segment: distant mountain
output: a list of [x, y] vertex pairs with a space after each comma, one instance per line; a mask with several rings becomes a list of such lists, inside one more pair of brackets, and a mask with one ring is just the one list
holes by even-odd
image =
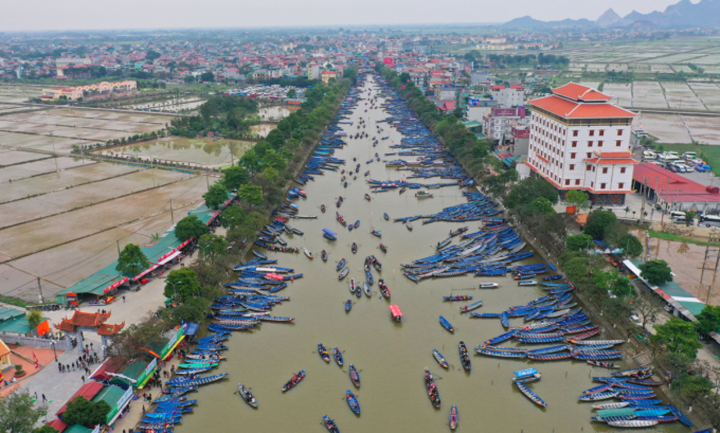
[[596, 20], [596, 24], [601, 27], [609, 27], [613, 25], [622, 20], [622, 18], [611, 8], [604, 13]]
[[645, 14], [634, 11], [624, 17], [620, 18], [611, 8], [595, 21], [585, 19], [575, 20], [568, 19], [560, 21], [544, 21], [536, 20], [529, 16], [515, 19], [502, 25], [503, 28], [514, 29], [529, 29], [533, 30], [557, 28], [627, 27], [685, 28], [690, 27], [720, 27], [720, 0], [702, 0], [695, 5], [689, 0], [680, 0], [679, 2], [666, 8], [663, 12], [657, 11]]

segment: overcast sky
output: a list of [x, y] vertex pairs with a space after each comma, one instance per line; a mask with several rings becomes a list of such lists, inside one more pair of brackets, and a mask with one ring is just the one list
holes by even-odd
[[472, 22], [503, 22], [526, 15], [543, 20], [551, 20], [587, 18], [595, 20], [611, 6], [622, 17], [634, 10], [644, 13], [662, 9], [680, 0], [282, 0], [39, 0], [0, 0], [0, 31], [103, 29], [141, 29], [164, 28], [334, 25], [453, 23]]

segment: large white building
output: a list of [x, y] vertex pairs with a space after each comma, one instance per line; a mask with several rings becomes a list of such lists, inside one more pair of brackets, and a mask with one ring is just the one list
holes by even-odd
[[491, 98], [496, 101], [498, 107], [505, 108], [512, 108], [524, 105], [525, 103], [524, 88], [521, 86], [511, 86], [507, 87], [503, 86], [492, 86], [490, 89]]
[[631, 125], [634, 113], [609, 103], [611, 97], [588, 87], [571, 83], [553, 90], [552, 95], [528, 102], [532, 111], [528, 158], [526, 163], [535, 175], [542, 177], [558, 189], [563, 198], [567, 190], [577, 189], [587, 191], [593, 204], [604, 205], [624, 205], [626, 194], [632, 192], [633, 167], [636, 163], [630, 151]]

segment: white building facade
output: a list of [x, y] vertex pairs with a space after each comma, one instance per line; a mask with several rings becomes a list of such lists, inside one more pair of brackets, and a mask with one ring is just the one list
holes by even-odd
[[626, 194], [632, 192], [633, 167], [636, 163], [630, 150], [631, 126], [634, 113], [609, 103], [611, 97], [588, 87], [571, 83], [553, 90], [553, 95], [528, 102], [532, 108], [529, 146], [527, 164], [535, 175], [542, 177], [558, 189], [563, 199], [566, 191], [576, 189], [588, 192], [592, 203], [597, 205], [614, 206], [624, 205]]
[[497, 107], [508, 108], [512, 108], [525, 105], [525, 101], [524, 88], [521, 86], [511, 86], [507, 87], [503, 86], [492, 86], [490, 89], [490, 95], [497, 103]]

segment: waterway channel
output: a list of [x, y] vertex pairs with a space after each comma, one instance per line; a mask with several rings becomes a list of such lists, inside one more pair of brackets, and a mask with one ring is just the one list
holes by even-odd
[[[434, 245], [461, 224], [440, 222], [424, 225], [417, 221], [412, 232], [391, 218], [439, 212], [442, 208], [466, 202], [457, 186], [434, 190], [435, 198], [418, 200], [411, 190], [399, 196], [397, 190], [373, 195], [370, 202], [362, 198], [369, 190], [362, 175], [343, 189], [339, 172], [326, 172], [304, 187], [308, 198], [297, 201], [301, 214], [320, 216], [313, 220], [292, 220], [289, 224], [305, 232], [305, 236], [284, 236], [291, 245], [309, 248], [317, 257], [312, 261], [301, 254], [270, 253], [280, 266], [292, 268], [305, 275], [279, 294], [292, 298], [272, 311], [276, 315], [296, 317], [292, 324], [264, 323], [261, 329], [233, 334], [218, 372], [229, 371], [229, 380], [204, 387], [190, 397], [199, 401], [196, 410], [175, 428], [181, 433], [209, 431], [323, 432], [322, 415], [329, 415], [343, 432], [446, 432], [450, 405], [458, 405], [461, 432], [567, 432], [610, 431], [614, 428], [590, 421], [592, 403], [580, 403], [577, 398], [584, 390], [598, 385], [590, 377], [609, 373], [578, 361], [535, 362], [489, 358], [474, 354], [473, 347], [504, 332], [498, 319], [472, 319], [458, 311], [460, 304], [441, 301], [443, 295], [466, 294], [485, 302], [478, 311], [499, 313], [514, 305], [522, 305], [545, 294], [540, 288], [520, 287], [509, 277], [462, 277], [423, 280], [419, 285], [402, 275], [400, 264], [435, 253]], [[382, 276], [392, 292], [392, 302], [400, 307], [405, 317], [402, 323], [392, 322], [387, 301], [380, 298], [375, 282], [373, 298], [350, 296], [347, 281], [337, 281], [336, 262], [346, 257], [351, 270], [349, 277], [364, 280], [363, 259], [373, 253], [383, 264]], [[365, 163], [375, 153], [393, 152], [389, 146], [400, 141], [402, 134], [382, 123], [389, 138], [372, 147], [370, 139], [348, 139], [349, 145], [333, 155], [346, 160], [346, 171], [355, 157], [374, 179], [400, 179], [404, 174], [379, 162]], [[533, 404], [514, 387], [511, 380], [513, 371], [535, 366], [542, 374], [542, 379], [528, 386], [549, 404], [544, 410]], [[374, 122], [389, 116], [379, 108], [371, 110], [361, 101], [352, 116], [353, 125], [342, 125], [345, 131], [355, 133], [360, 118], [366, 119], [369, 136], [376, 136]], [[437, 381], [443, 408], [436, 410], [431, 404], [423, 384], [423, 367], [427, 367], [442, 378]], [[345, 368], [323, 362], [317, 354], [317, 343], [322, 343], [330, 350], [337, 346], [344, 352]], [[259, 409], [252, 409], [233, 394], [239, 381], [251, 387], [259, 402]], [[339, 194], [346, 198], [339, 211], [349, 223], [360, 219], [360, 229], [349, 232], [335, 220], [335, 202]], [[472, 373], [461, 369], [456, 345], [463, 339], [472, 354]], [[353, 389], [361, 405], [362, 415], [353, 415], [344, 399], [345, 389]], [[280, 387], [302, 368], [308, 372], [304, 381], [285, 394]], [[356, 391], [348, 377], [347, 366], [350, 362], [359, 369], [363, 385]], [[688, 431], [677, 422], [635, 431], [672, 432]], [[433, 348], [443, 353], [452, 367], [444, 371], [432, 357]], [[321, 236], [323, 227], [338, 232], [338, 242], [329, 242]], [[455, 335], [448, 332], [437, 321], [441, 314], [456, 327]], [[480, 282], [500, 282], [500, 289], [478, 290]], [[346, 314], [343, 303], [351, 297], [356, 305]], [[319, 258], [322, 248], [330, 254], [325, 264]], [[372, 228], [383, 231], [381, 240], [370, 234]], [[360, 245], [357, 255], [350, 252], [352, 241]], [[378, 248], [380, 241], [390, 248], [385, 255]], [[364, 86], [378, 88], [369, 78]], [[444, 182], [439, 179], [425, 179], [425, 183]], [[391, 221], [383, 220], [384, 211], [390, 215]], [[328, 212], [319, 212], [324, 202]], [[479, 224], [469, 223], [472, 232]]]

